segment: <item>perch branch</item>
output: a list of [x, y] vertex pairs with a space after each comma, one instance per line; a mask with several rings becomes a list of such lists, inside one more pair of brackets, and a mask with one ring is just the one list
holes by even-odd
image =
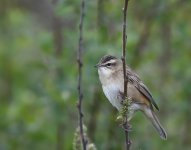
[[83, 0], [81, 2], [81, 12], [80, 16], [79, 33], [79, 42], [77, 55], [78, 71], [79, 72], [78, 77], [78, 97], [79, 95], [78, 101], [78, 105], [77, 105], [79, 113], [79, 124], [81, 140], [83, 148], [83, 150], [86, 150], [86, 147], [87, 143], [84, 136], [83, 125], [83, 121], [82, 104], [83, 97], [82, 88], [82, 65], [83, 67], [82, 59], [81, 54], [82, 56], [82, 49], [83, 43], [82, 45], [83, 39], [83, 35], [82, 37], [83, 29], [83, 24], [85, 13], [84, 11], [85, 7], [85, 1]]
[[[126, 26], [127, 11], [128, 5], [129, 0], [124, 0], [123, 16], [123, 37], [122, 35], [123, 39], [123, 43], [122, 46], [123, 44], [122, 51], [122, 58], [121, 58], [123, 63], [123, 67], [124, 83], [124, 94], [127, 99], [127, 93], [128, 77], [126, 75], [126, 45], [127, 39], [126, 28], [127, 24]], [[126, 142], [126, 150], [129, 150], [130, 148], [130, 143], [131, 145], [129, 138], [129, 132], [128, 134], [129, 128], [129, 124], [127, 120], [127, 115], [126, 115], [124, 124], [123, 124], [125, 132]]]

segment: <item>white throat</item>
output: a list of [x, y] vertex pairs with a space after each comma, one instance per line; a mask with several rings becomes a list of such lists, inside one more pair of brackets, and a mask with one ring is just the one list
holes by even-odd
[[[123, 92], [123, 81], [121, 81], [122, 77], [116, 76], [114, 78], [113, 74], [114, 76], [113, 72], [107, 69], [103, 68], [99, 68], [98, 70], [99, 76], [102, 86], [103, 90], [105, 95], [112, 105], [118, 109], [119, 111], [121, 108], [121, 103], [120, 103], [122, 99], [121, 98], [120, 92]], [[115, 75], [119, 75], [118, 73]]]

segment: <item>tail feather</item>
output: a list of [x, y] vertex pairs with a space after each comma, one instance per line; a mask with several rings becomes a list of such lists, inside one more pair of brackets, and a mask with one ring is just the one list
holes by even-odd
[[158, 132], [160, 136], [163, 140], [166, 140], [167, 138], [167, 133], [166, 132], [160, 123], [157, 117], [154, 113], [150, 108], [146, 108], [144, 111], [144, 112], [147, 117], [148, 118], [149, 118], [155, 128]]
[[155, 112], [152, 112], [153, 118], [152, 123], [154, 127], [155, 127], [159, 134], [162, 139], [166, 140], [167, 138], [167, 133], [166, 132], [160, 123], [157, 117], [154, 113]]

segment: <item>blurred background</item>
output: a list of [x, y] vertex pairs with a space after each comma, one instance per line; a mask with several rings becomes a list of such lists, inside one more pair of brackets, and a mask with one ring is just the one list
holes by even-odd
[[[80, 18], [80, 0], [0, 0], [0, 150], [71, 150], [75, 131], [78, 124], [78, 112], [76, 107], [77, 99], [77, 73], [76, 53], [78, 46], [78, 37], [79, 35], [78, 26]], [[152, 93], [155, 100], [159, 106], [160, 110], [157, 114], [168, 134], [168, 141], [161, 140], [154, 128], [141, 113], [137, 113], [131, 122], [133, 131], [129, 134], [133, 142], [132, 149], [141, 150], [174, 150], [178, 149], [191, 150], [191, 131], [190, 129], [191, 121], [191, 47], [190, 36], [191, 38], [191, 0], [131, 0], [129, 4], [128, 15], [128, 22], [127, 63], [134, 69], [149, 88]], [[117, 112], [108, 101], [102, 92], [101, 85], [98, 78], [97, 70], [93, 67], [104, 54], [111, 54], [120, 57], [122, 46], [122, 13], [123, 1], [109, 0], [86, 0], [86, 14], [84, 22], [83, 77], [83, 89], [84, 95], [83, 104], [84, 120], [89, 138], [96, 146], [98, 150], [119, 150], [124, 148], [125, 142], [124, 132], [116, 121]]]

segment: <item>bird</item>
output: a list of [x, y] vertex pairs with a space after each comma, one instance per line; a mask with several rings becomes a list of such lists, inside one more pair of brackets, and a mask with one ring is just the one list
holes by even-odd
[[[128, 109], [129, 112], [127, 120], [130, 121], [133, 116], [134, 116], [135, 112], [140, 111], [149, 119], [156, 130], [159, 134], [161, 138], [162, 139], [166, 140], [167, 138], [167, 134], [166, 132], [159, 121], [159, 120], [154, 111], [154, 109], [159, 110], [159, 108], [152, 96], [151, 93], [147, 87], [136, 73], [127, 65], [126, 66], [126, 78], [128, 79], [127, 90], [127, 96], [132, 99]], [[124, 79], [123, 68], [123, 64], [122, 60], [114, 56], [110, 55], [107, 55], [103, 56], [95, 67], [98, 69], [98, 73], [102, 88], [105, 95], [112, 105], [119, 111], [122, 109], [123, 105], [122, 106], [122, 102], [124, 99]]]

